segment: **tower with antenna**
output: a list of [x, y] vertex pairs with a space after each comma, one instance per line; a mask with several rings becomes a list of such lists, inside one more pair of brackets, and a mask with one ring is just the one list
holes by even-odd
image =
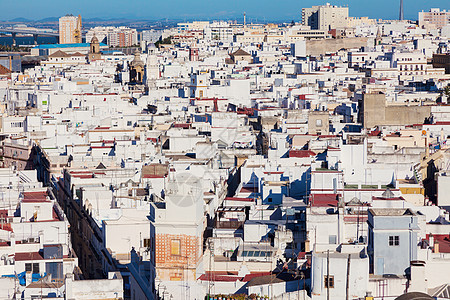
[[404, 15], [403, 4], [403, 0], [400, 0], [400, 6], [399, 15], [399, 19], [400, 21], [404, 20]]

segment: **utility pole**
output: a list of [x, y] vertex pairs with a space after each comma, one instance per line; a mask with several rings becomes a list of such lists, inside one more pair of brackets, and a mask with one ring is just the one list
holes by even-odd
[[359, 210], [360, 206], [358, 204], [357, 209], [357, 234], [356, 238], [357, 240], [357, 244], [359, 244]]
[[346, 285], [346, 300], [349, 300], [349, 284], [350, 270], [351, 254], [348, 254], [347, 267]]
[[330, 283], [329, 270], [329, 250], [327, 250], [327, 274], [326, 278], [327, 278], [326, 282], [327, 292], [327, 300], [330, 300], [329, 290], [330, 286], [329, 287]]

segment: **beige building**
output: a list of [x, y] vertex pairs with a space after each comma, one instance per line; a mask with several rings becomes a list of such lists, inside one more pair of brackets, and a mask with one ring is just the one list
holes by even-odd
[[253, 59], [253, 57], [247, 52], [241, 49], [238, 49], [238, 50], [230, 54], [230, 57], [234, 63], [236, 63], [240, 61], [247, 61], [248, 63], [252, 63]]
[[450, 74], [450, 55], [449, 53], [446, 53], [442, 54], [433, 54], [433, 61], [432, 59], [433, 68], [444, 68], [446, 74]]
[[426, 118], [430, 117], [431, 111], [431, 106], [427, 106], [411, 105], [411, 103], [403, 105], [388, 105], [386, 101], [386, 96], [382, 93], [369, 93], [363, 95], [363, 99], [361, 103], [360, 116], [360, 120], [365, 128], [371, 128], [376, 126], [391, 125], [401, 125], [422, 124]]
[[94, 36], [97, 37], [98, 41], [102, 43], [106, 43], [109, 47], [130, 47], [138, 44], [138, 36], [137, 31], [138, 30], [123, 26], [119, 27], [114, 27], [110, 26], [106, 27], [97, 26], [99, 27], [91, 28], [86, 34], [86, 42], [90, 42]]
[[327, 31], [333, 29], [339, 28], [343, 28], [347, 26], [348, 12], [348, 7], [342, 7], [331, 5], [328, 2], [326, 5], [316, 6], [309, 8], [302, 8], [302, 24], [309, 26], [313, 29]]
[[60, 18], [59, 21], [59, 44], [67, 44], [80, 43], [82, 42], [81, 33], [81, 17], [79, 14], [78, 17], [71, 15], [67, 15]]
[[310, 111], [308, 117], [308, 130], [309, 134], [326, 135], [330, 134], [329, 133], [329, 112], [327, 111]]
[[367, 17], [348, 17], [347, 20], [347, 27], [354, 27], [364, 25], [376, 25], [378, 21], [375, 19], [370, 19]]
[[440, 11], [440, 9], [438, 8], [433, 8], [428, 12], [426, 12], [422, 11], [418, 13], [419, 21], [419, 26], [423, 26], [431, 24], [435, 26], [437, 27], [435, 28], [441, 28], [445, 26], [450, 23], [450, 11], [445, 11], [447, 10]]
[[86, 55], [82, 54], [78, 52], [69, 54], [65, 52], [61, 51], [57, 51], [48, 56], [48, 58], [46, 61], [42, 61], [41, 64], [42, 66], [59, 67], [65, 67], [75, 65], [85, 64], [86, 62]]
[[3, 168], [8, 168], [14, 166], [19, 170], [29, 170], [33, 169], [33, 158], [31, 146], [17, 143], [8, 142], [4, 142], [0, 147], [0, 153], [1, 157], [0, 162], [0, 166]]

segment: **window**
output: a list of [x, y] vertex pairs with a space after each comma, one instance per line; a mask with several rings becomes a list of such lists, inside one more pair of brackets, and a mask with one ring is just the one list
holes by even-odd
[[335, 235], [329, 235], [329, 244], [337, 244], [337, 236]]
[[11, 125], [12, 129], [13, 128], [23, 127], [23, 122], [12, 122]]
[[144, 246], [144, 247], [149, 248], [150, 248], [150, 239], [148, 238], [149, 239], [144, 239], [144, 244], [143, 242]]
[[181, 255], [181, 241], [178, 239], [175, 239], [171, 240], [171, 255], [175, 255], [177, 256]]
[[321, 119], [317, 119], [316, 122], [316, 127], [322, 127], [322, 120]]
[[399, 236], [389, 236], [389, 246], [399, 246]]
[[132, 126], [132, 121], [127, 121], [127, 126]]
[[325, 274], [324, 279], [324, 287], [327, 288], [334, 288], [334, 276], [331, 275], [327, 276]]
[[170, 280], [173, 281], [180, 281], [182, 278], [182, 273], [176, 272], [171, 272], [170, 276]]
[[28, 272], [33, 272], [31, 273], [35, 274], [39, 273], [39, 263], [26, 263], [25, 266], [25, 271]]

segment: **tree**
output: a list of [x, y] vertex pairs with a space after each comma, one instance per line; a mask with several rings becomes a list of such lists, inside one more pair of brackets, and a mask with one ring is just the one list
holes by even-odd
[[167, 37], [163, 39], [158, 40], [155, 44], [155, 45], [158, 49], [160, 46], [160, 45], [164, 44], [165, 45], [172, 44], [171, 37], [170, 35], [169, 37]]
[[443, 91], [443, 93], [448, 99], [450, 96], [450, 84], [446, 86]]

